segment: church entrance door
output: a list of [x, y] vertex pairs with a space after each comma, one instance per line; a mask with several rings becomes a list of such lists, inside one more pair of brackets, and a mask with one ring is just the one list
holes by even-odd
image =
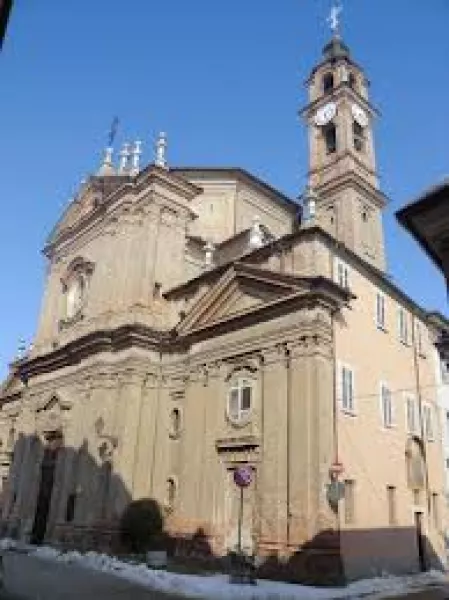
[[61, 449], [63, 440], [61, 432], [55, 432], [48, 435], [46, 440], [47, 441], [41, 466], [39, 487], [34, 522], [31, 537], [31, 542], [35, 544], [40, 544], [44, 541], [47, 525], [53, 490], [55, 470], [59, 451]]

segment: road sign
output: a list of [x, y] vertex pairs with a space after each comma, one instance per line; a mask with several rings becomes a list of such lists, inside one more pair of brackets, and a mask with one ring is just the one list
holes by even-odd
[[239, 487], [242, 488], [246, 487], [250, 485], [252, 480], [253, 472], [252, 468], [248, 465], [244, 465], [234, 470], [233, 476], [235, 484]]

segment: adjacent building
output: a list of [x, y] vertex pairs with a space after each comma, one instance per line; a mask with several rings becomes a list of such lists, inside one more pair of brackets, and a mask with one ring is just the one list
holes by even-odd
[[445, 489], [433, 341], [428, 313], [394, 285], [387, 273], [382, 218], [387, 201], [378, 184], [373, 129], [377, 111], [370, 101], [366, 76], [338, 35], [333, 36], [307, 81], [309, 100], [302, 112], [309, 139], [310, 170], [302, 217], [296, 202], [253, 175], [239, 168], [185, 168], [166, 165], [164, 135], [158, 139], [155, 163], [139, 169], [139, 146], [124, 148], [117, 168], [108, 149], [99, 173], [90, 178], [58, 222], [45, 247], [49, 270], [34, 346], [14, 364], [1, 392], [1, 421], [4, 531], [28, 540], [84, 547], [109, 547], [114, 541], [121, 512], [134, 498], [153, 497], [165, 508], [168, 529], [181, 550], [199, 531], [213, 554], [221, 556], [237, 547], [239, 496], [232, 474], [241, 465], [252, 467], [252, 482], [244, 491], [243, 548], [258, 557], [263, 568], [294, 580], [328, 581], [390, 571], [405, 572], [441, 565], [445, 553], [442, 501]]

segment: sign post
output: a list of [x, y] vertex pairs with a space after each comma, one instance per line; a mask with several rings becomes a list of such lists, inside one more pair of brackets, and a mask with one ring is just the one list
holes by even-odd
[[249, 465], [243, 465], [235, 470], [233, 474], [234, 482], [239, 489], [239, 495], [238, 530], [237, 553], [237, 560], [234, 571], [231, 577], [231, 583], [243, 583], [256, 584], [253, 572], [253, 566], [244, 556], [242, 544], [243, 513], [244, 501], [244, 489], [252, 483], [253, 471]]

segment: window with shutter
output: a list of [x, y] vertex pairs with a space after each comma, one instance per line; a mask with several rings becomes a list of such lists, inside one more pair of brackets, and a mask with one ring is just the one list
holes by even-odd
[[381, 386], [381, 404], [382, 420], [384, 427], [391, 427], [393, 424], [393, 412], [391, 391], [386, 384], [382, 383]]

